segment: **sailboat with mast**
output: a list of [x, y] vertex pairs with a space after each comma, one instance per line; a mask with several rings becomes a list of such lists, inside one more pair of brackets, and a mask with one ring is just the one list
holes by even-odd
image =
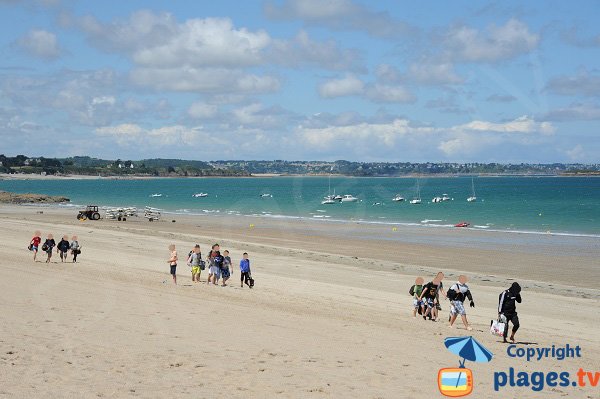
[[334, 204], [339, 202], [340, 201], [336, 199], [336, 194], [332, 195], [331, 192], [331, 173], [328, 178], [328, 194], [321, 203], [321, 204], [325, 205]]
[[420, 190], [419, 179], [417, 179], [417, 193], [416, 197], [411, 200], [410, 203], [411, 204], [420, 204], [422, 203], [421, 199]]
[[467, 201], [470, 202], [475, 202], [477, 199], [475, 192], [474, 185], [474, 180], [472, 176], [472, 191], [471, 196], [467, 198]]

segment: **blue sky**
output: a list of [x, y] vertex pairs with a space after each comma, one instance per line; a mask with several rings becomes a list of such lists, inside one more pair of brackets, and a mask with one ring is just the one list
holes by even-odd
[[0, 153], [51, 156], [88, 155], [107, 158], [136, 159], [154, 157], [210, 160], [225, 159], [276, 159], [392, 161], [569, 162], [600, 163], [600, 30], [596, 22], [600, 7], [596, 1], [483, 2], [463, 1], [418, 2], [338, 0], [299, 0], [195, 2], [173, 1], [86, 2], [73, 0], [0, 0]]

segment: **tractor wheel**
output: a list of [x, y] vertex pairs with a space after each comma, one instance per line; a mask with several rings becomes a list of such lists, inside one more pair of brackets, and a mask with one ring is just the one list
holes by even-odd
[[99, 220], [100, 218], [100, 214], [98, 212], [94, 212], [93, 214], [92, 212], [91, 219], [94, 220]]
[[120, 221], [122, 220], [122, 217], [120, 216], [118, 216], [117, 220]]
[[124, 218], [123, 216], [122, 221], [126, 221], [127, 220], [125, 216]]

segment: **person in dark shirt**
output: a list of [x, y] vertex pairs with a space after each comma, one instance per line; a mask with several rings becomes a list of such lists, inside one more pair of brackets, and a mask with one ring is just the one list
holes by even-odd
[[53, 249], [56, 245], [55, 241], [52, 234], [49, 234], [42, 247], [42, 250], [46, 252], [47, 254], [47, 258], [46, 263], [50, 263], [52, 255]]
[[506, 319], [503, 340], [506, 344], [507, 340], [508, 328], [509, 328], [508, 324], [509, 320], [513, 326], [510, 338], [511, 342], [515, 343], [515, 334], [520, 326], [518, 315], [516, 309], [516, 303], [521, 303], [522, 299], [520, 294], [521, 288], [517, 282], [513, 282], [510, 288], [502, 292], [499, 297], [499, 302], [498, 311], [499, 317], [504, 316]]
[[70, 244], [68, 240], [68, 236], [63, 236], [63, 238], [59, 242], [57, 246], [57, 253], [59, 253], [61, 259], [61, 263], [67, 260], [67, 255], [70, 248]]
[[427, 308], [427, 309], [423, 317], [425, 320], [430, 315], [432, 321], [438, 321], [438, 312], [437, 305], [439, 300], [438, 297], [438, 292], [442, 287], [442, 279], [444, 278], [444, 274], [440, 272], [436, 276], [432, 281], [423, 286], [423, 290], [419, 298]]

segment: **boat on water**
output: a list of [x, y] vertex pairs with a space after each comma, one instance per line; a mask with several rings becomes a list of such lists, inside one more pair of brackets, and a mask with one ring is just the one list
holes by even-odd
[[441, 203], [443, 201], [442, 197], [437, 196], [433, 198], [431, 202], [434, 203]]
[[347, 202], [357, 202], [358, 200], [358, 198], [353, 196], [354, 195], [347, 194], [343, 196], [341, 200], [342, 203]]
[[206, 193], [198, 193], [191, 195], [195, 198], [203, 198], [208, 196], [208, 194]]
[[475, 202], [477, 199], [475, 192], [474, 185], [474, 180], [472, 176], [472, 192], [471, 196], [467, 198], [467, 201], [470, 202]]
[[328, 195], [324, 197], [324, 200], [320, 203], [324, 205], [329, 205], [338, 203], [342, 200], [341, 196], [335, 194], [335, 189], [333, 194], [331, 194], [331, 174], [329, 174], [328, 179]]
[[405, 198], [399, 194], [397, 194], [392, 200], [392, 201], [397, 202], [401, 202], [405, 201]]
[[150, 197], [162, 197], [163, 195], [159, 193], [154, 193], [156, 194], [151, 194]]
[[266, 193], [262, 194], [259, 196], [262, 198], [271, 198], [273, 197], [272, 194]]
[[463, 228], [469, 227], [470, 225], [470, 223], [468, 222], [463, 222], [465, 221], [461, 222], [460, 222], [454, 225], [454, 227]]
[[420, 190], [419, 179], [417, 179], [417, 193], [416, 197], [411, 200], [410, 203], [411, 204], [421, 204], [422, 202], [420, 194]]
[[447, 195], [449, 194], [444, 194], [446, 193], [442, 194], [442, 201], [448, 201], [452, 199]]

